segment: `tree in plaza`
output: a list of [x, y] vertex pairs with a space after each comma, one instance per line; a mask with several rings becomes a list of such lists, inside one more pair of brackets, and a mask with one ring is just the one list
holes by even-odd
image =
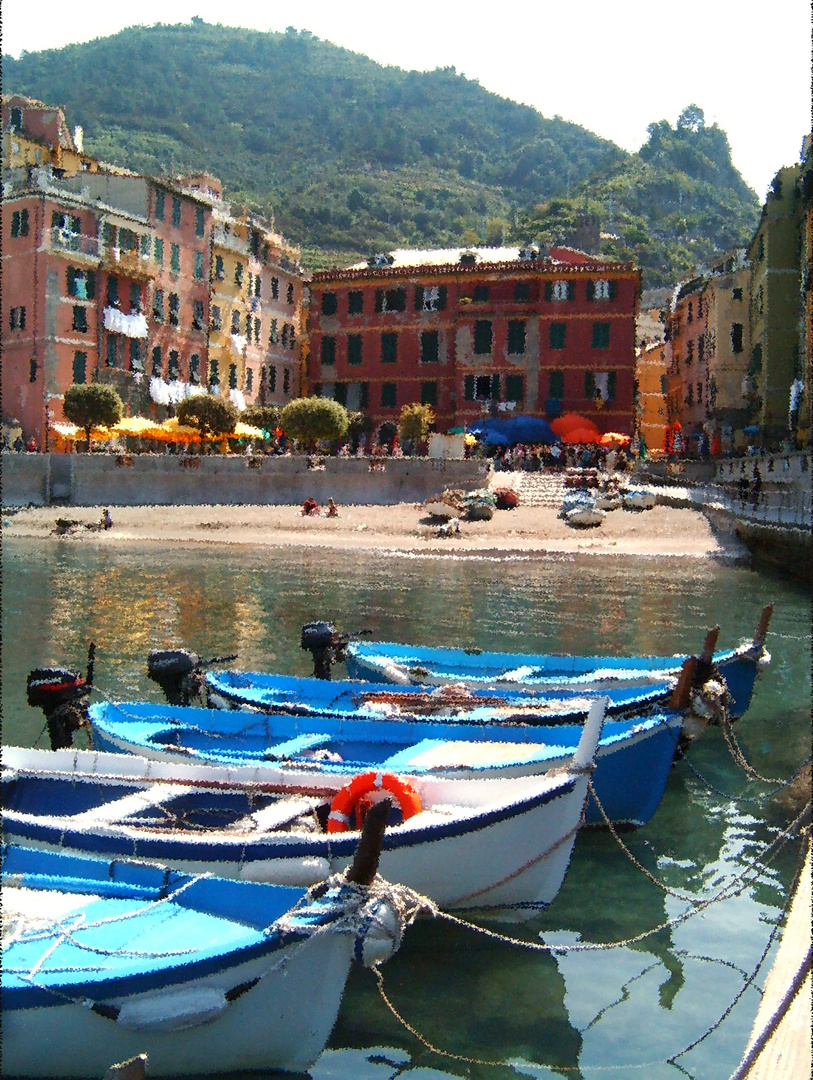
[[249, 407], [241, 414], [241, 420], [247, 424], [261, 429], [272, 435], [280, 426], [281, 409], [275, 405], [254, 405]]
[[369, 435], [375, 428], [375, 420], [371, 415], [362, 411], [348, 412], [348, 426], [347, 433], [352, 441], [354, 446], [357, 446], [365, 436]]
[[66, 418], [77, 426], [84, 429], [88, 448], [90, 451], [90, 433], [92, 428], [98, 426], [113, 426], [122, 419], [124, 409], [122, 401], [118, 393], [112, 386], [98, 383], [72, 385], [65, 393], [63, 401], [63, 411]]
[[398, 428], [401, 442], [415, 445], [425, 441], [428, 437], [430, 429], [435, 421], [435, 414], [431, 406], [417, 403], [402, 406], [399, 418]]
[[296, 399], [283, 408], [280, 418], [280, 425], [288, 437], [302, 443], [309, 449], [315, 449], [317, 442], [324, 440], [334, 441], [341, 438], [347, 431], [349, 422], [347, 411], [339, 402], [328, 398], [314, 397]]
[[185, 399], [178, 406], [177, 417], [180, 424], [198, 428], [202, 437], [217, 438], [224, 437], [234, 432], [239, 416], [239, 412], [235, 404], [227, 399], [207, 394], [199, 394]]

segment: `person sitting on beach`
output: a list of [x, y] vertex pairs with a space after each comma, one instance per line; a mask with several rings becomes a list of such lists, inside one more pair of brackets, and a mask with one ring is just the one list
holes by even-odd
[[105, 508], [100, 521], [100, 525], [102, 529], [107, 530], [113, 527], [113, 521], [108, 508]]
[[328, 505], [326, 511], [326, 517], [335, 517], [339, 516], [338, 508], [331, 496], [328, 500]]
[[319, 516], [319, 507], [314, 498], [309, 498], [304, 501], [301, 513], [302, 516]]

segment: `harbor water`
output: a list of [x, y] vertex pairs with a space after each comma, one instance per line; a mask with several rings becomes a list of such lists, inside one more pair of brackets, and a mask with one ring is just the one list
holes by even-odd
[[[718, 728], [710, 728], [672, 770], [662, 804], [649, 825], [616, 838], [604, 829], [580, 833], [562, 891], [547, 911], [522, 926], [486, 923], [491, 936], [440, 919], [413, 925], [396, 957], [382, 968], [384, 990], [395, 1011], [426, 1041], [421, 1043], [389, 1010], [370, 971], [353, 971], [329, 1046], [309, 1074], [316, 1080], [438, 1080], [452, 1076], [496, 1080], [556, 1077], [726, 1080], [741, 1059], [778, 939], [776, 932], [801, 855], [798, 841], [778, 846], [721, 899], [683, 920], [689, 897], [708, 899], [721, 893], [781, 832], [796, 812], [785, 788], [775, 791], [810, 755], [810, 595], [791, 580], [712, 560], [575, 557], [507, 560], [408, 557], [219, 545], [116, 545], [11, 539], [3, 545], [2, 666], [3, 742], [46, 746], [42, 714], [26, 705], [25, 676], [34, 667], [56, 664], [85, 668], [89, 641], [96, 642], [95, 691], [114, 700], [163, 699], [146, 674], [146, 654], [153, 648], [185, 647], [207, 657], [237, 653], [240, 669], [311, 674], [311, 656], [299, 648], [301, 626], [324, 618], [346, 632], [368, 631], [376, 639], [523, 652], [634, 654], [697, 652], [709, 627], [720, 623], [719, 649], [752, 637], [764, 604], [775, 604], [766, 644], [773, 657], [735, 734], [746, 760], [770, 783], [749, 778]], [[615, 942], [615, 949], [573, 949], [566, 946]]]

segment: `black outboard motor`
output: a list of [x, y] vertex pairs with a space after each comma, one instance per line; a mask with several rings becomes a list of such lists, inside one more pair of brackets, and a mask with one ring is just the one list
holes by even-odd
[[27, 698], [30, 706], [41, 709], [45, 715], [52, 750], [71, 746], [73, 732], [88, 723], [87, 704], [87, 695], [89, 687], [82, 675], [77, 670], [55, 667], [33, 669], [27, 677]]
[[188, 706], [193, 698], [201, 697], [205, 681], [201, 658], [196, 654], [183, 649], [173, 650], [153, 650], [149, 652], [147, 662], [148, 676], [160, 685], [170, 705]]
[[314, 661], [314, 677], [330, 681], [331, 676], [331, 665], [341, 658], [342, 640], [332, 625], [326, 622], [313, 622], [304, 625], [302, 629], [301, 649], [312, 652]]

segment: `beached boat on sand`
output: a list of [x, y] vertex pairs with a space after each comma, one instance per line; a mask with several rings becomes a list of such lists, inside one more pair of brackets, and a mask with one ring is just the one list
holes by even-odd
[[211, 770], [198, 766], [198, 778], [175, 765], [170, 779], [144, 779], [144, 759], [98, 754], [90, 761], [59, 750], [60, 760], [53, 763], [51, 753], [17, 750], [4, 767], [4, 833], [14, 840], [88, 854], [162, 862], [188, 872], [213, 872], [220, 876], [301, 885], [324, 880], [348, 866], [358, 841], [356, 811], [387, 797], [393, 800], [393, 816], [382, 840], [380, 871], [387, 880], [407, 886], [444, 908], [463, 909], [514, 921], [529, 917], [552, 902], [564, 877], [581, 817], [604, 713], [601, 701], [593, 710], [572, 758], [558, 774], [499, 780], [446, 781], [435, 778], [404, 780], [382, 768], [363, 773], [331, 794], [318, 774], [311, 788], [292, 763], [287, 771], [290, 786], [262, 784], [255, 769], [243, 767], [244, 783], [234, 780], [215, 787]]
[[39, 1077], [102, 1077], [112, 1061], [147, 1053], [150, 1076], [230, 1074], [251, 1070], [305, 1071], [321, 1053], [335, 1021], [354, 953], [372, 963], [396, 950], [401, 930], [394, 892], [383, 882], [372, 887], [338, 881], [317, 897], [295, 889], [182, 874], [166, 868], [88, 858], [6, 845], [3, 851], [3, 955], [2, 986], [4, 1075]]

